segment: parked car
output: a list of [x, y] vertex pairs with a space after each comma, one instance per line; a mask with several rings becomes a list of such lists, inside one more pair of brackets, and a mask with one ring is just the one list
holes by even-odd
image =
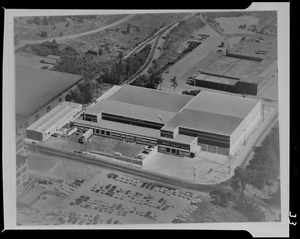
[[113, 155], [121, 157], [122, 155], [122, 154], [118, 152], [114, 152]]

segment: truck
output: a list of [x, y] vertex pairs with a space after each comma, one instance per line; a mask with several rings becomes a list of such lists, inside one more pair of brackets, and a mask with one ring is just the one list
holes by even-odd
[[79, 139], [78, 142], [83, 144], [84, 143], [86, 142], [89, 137], [93, 134], [93, 130], [92, 129], [88, 129]]
[[73, 127], [67, 130], [66, 135], [67, 133], [67, 137], [68, 137], [77, 131], [78, 127], [76, 126]]

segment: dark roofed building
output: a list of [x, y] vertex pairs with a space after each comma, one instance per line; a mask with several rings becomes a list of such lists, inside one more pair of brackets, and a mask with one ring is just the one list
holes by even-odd
[[58, 72], [56, 71], [47, 71], [26, 67], [16, 66], [16, 114], [22, 117], [30, 117], [38, 111], [53, 101], [60, 97], [65, 95], [76, 85], [83, 80], [83, 77], [79, 75]]

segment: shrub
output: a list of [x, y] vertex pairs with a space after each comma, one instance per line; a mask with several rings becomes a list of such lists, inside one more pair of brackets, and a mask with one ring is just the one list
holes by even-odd
[[47, 37], [47, 32], [46, 31], [42, 31], [40, 34], [41, 37]]

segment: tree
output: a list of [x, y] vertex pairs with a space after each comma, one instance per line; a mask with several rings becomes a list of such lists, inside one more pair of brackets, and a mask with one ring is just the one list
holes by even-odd
[[46, 31], [42, 31], [40, 34], [41, 37], [47, 37], [47, 32]]
[[171, 86], [173, 87], [175, 93], [175, 89], [178, 85], [177, 79], [175, 75], [174, 77], [170, 79], [170, 80], [172, 84]]
[[152, 64], [149, 68], [147, 72], [151, 75], [152, 74], [156, 73], [157, 72], [159, 68], [159, 64], [155, 58], [152, 62]]
[[124, 55], [123, 51], [121, 51], [118, 56], [119, 59], [122, 60], [124, 56]]
[[239, 192], [240, 194], [239, 199], [242, 203], [244, 200], [244, 191], [246, 187], [247, 183], [248, 185], [250, 181], [249, 178], [251, 177], [251, 173], [250, 170], [247, 170], [241, 167], [237, 167], [236, 166], [234, 175], [232, 178], [231, 182], [231, 186], [235, 192]]
[[48, 23], [49, 25], [48, 20], [46, 16], [44, 18], [43, 16], [42, 25], [48, 25]]

